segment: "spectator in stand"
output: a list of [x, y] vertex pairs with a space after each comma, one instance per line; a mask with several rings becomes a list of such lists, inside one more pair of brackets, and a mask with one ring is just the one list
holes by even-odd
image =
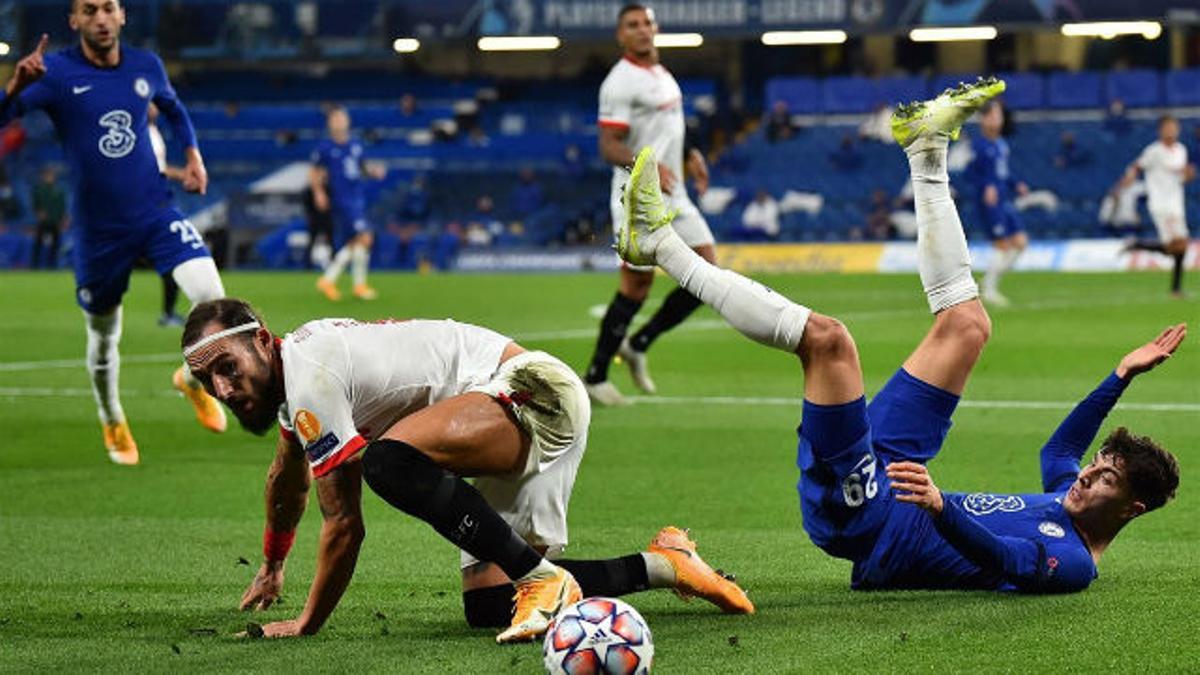
[[0, 129], [0, 161], [17, 155], [24, 146], [27, 139], [27, 134], [19, 120], [14, 120], [6, 126]]
[[895, 143], [891, 128], [892, 108], [884, 102], [876, 103], [872, 111], [858, 128], [859, 138], [865, 141], [874, 141], [889, 145]]
[[400, 116], [402, 121], [411, 121], [417, 116], [418, 112], [417, 100], [415, 96], [410, 93], [406, 93], [401, 96], [399, 103], [399, 108]]
[[415, 175], [410, 183], [401, 202], [399, 215], [402, 223], [406, 225], [424, 226], [428, 220], [431, 212], [430, 199], [426, 178], [421, 175]]
[[850, 134], [845, 134], [842, 139], [838, 149], [829, 155], [829, 159], [834, 168], [843, 172], [853, 172], [859, 170], [862, 166], [864, 162], [863, 155], [856, 145], [854, 137]]
[[872, 193], [867, 212], [865, 232], [864, 238], [868, 240], [881, 241], [892, 239], [895, 235], [896, 231], [892, 223], [892, 204], [886, 191], [882, 189], [875, 189]]
[[525, 219], [540, 209], [544, 203], [542, 190], [536, 179], [534, 171], [527, 167], [520, 170], [518, 178], [518, 184], [514, 187], [510, 199], [510, 207], [514, 216], [520, 219]]
[[1093, 160], [1093, 154], [1088, 150], [1079, 146], [1073, 133], [1068, 131], [1061, 135], [1059, 152], [1054, 159], [1055, 166], [1060, 169], [1076, 169], [1090, 165]]
[[1136, 232], [1141, 223], [1140, 213], [1138, 207], [1139, 199], [1146, 195], [1146, 186], [1144, 181], [1138, 180], [1129, 183], [1122, 179], [1116, 182], [1109, 190], [1100, 207], [1099, 220], [1103, 225], [1114, 233], [1120, 235], [1129, 235]]
[[21, 217], [22, 213], [21, 204], [18, 197], [16, 189], [10, 180], [8, 173], [4, 166], [0, 164], [0, 227], [7, 222], [11, 222]]
[[1114, 136], [1126, 136], [1132, 129], [1132, 125], [1126, 113], [1126, 108], [1122, 99], [1114, 98], [1110, 103], [1106, 111], [1103, 127], [1106, 132]]
[[793, 122], [788, 105], [785, 101], [776, 101], [773, 105], [767, 120], [766, 137], [771, 143], [791, 139], [799, 129]]
[[485, 148], [490, 146], [490, 139], [480, 125], [475, 125], [470, 128], [466, 141], [468, 146], [478, 148]]
[[43, 267], [50, 269], [57, 268], [61, 236], [69, 222], [66, 192], [59, 183], [57, 171], [53, 165], [46, 165], [41, 171], [39, 184], [34, 188], [32, 198], [36, 225], [31, 266], [35, 269]]
[[495, 214], [494, 202], [491, 196], [485, 194], [477, 198], [475, 211], [468, 220], [467, 231], [467, 237], [468, 243], [472, 243], [472, 228], [481, 229], [488, 234], [488, 243], [495, 237], [503, 233], [505, 229], [504, 225]]
[[741, 228], [737, 234], [737, 238], [748, 241], [761, 241], [777, 239], [780, 230], [778, 202], [765, 190], [759, 189], [756, 193], [754, 200], [747, 205], [741, 217]]

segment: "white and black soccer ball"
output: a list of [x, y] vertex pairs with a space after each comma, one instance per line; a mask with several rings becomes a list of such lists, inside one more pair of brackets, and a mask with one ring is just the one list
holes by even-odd
[[592, 596], [563, 609], [556, 617], [545, 635], [543, 646], [544, 664], [547, 672], [553, 675], [643, 675], [651, 671], [654, 650], [651, 632], [644, 619], [632, 606], [618, 599]]

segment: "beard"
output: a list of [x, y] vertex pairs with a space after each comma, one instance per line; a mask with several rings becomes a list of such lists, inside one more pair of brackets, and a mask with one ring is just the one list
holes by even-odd
[[267, 373], [266, 381], [260, 389], [266, 393], [263, 397], [255, 400], [252, 410], [244, 414], [238, 410], [233, 411], [243, 429], [259, 436], [264, 435], [274, 427], [277, 421], [278, 408], [285, 398], [281, 378], [265, 359], [263, 364]]

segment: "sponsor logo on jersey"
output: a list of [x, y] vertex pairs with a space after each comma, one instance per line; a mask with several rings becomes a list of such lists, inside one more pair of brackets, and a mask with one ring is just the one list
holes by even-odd
[[333, 432], [329, 432], [315, 441], [311, 442], [306, 446], [305, 451], [313, 465], [318, 464], [335, 451], [340, 445], [340, 440]]
[[134, 89], [137, 94], [143, 98], [148, 98], [150, 94], [150, 86], [147, 80], [140, 77], [135, 80]]
[[971, 493], [964, 498], [963, 507], [970, 513], [980, 516], [988, 515], [997, 512], [1015, 512], [1023, 510], [1026, 506], [1025, 501], [1018, 495], [998, 495], [986, 493]]
[[320, 437], [322, 428], [318, 419], [312, 412], [305, 409], [300, 409], [295, 415], [293, 427], [304, 444], [311, 444]]
[[1038, 528], [1041, 533], [1047, 537], [1060, 538], [1065, 537], [1065, 531], [1063, 527], [1057, 523], [1050, 521], [1045, 521], [1040, 524]]

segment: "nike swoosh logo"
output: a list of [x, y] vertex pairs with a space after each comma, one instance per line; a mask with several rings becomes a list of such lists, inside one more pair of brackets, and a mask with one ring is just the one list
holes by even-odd
[[76, 86], [72, 88], [73, 94], [77, 95], [85, 93], [93, 88], [93, 85], [81, 86], [83, 87]]

